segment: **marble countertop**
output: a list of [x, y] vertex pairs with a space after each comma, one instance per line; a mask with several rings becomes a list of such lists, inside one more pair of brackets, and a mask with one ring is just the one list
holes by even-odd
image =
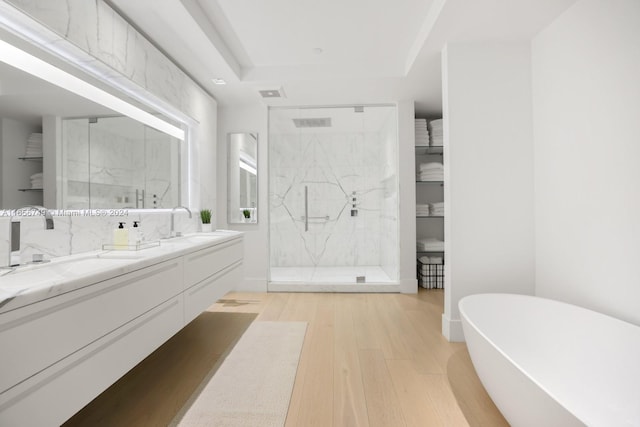
[[196, 233], [170, 239], [163, 239], [159, 246], [136, 251], [111, 250], [107, 251], [96, 251], [54, 258], [49, 262], [42, 264], [32, 264], [21, 266], [10, 272], [0, 271], [0, 314], [69, 292], [143, 268], [215, 245], [240, 238], [243, 233], [235, 231], [219, 230], [209, 233]]

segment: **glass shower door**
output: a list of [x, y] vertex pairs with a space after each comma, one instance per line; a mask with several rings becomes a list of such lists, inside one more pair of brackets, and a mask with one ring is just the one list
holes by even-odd
[[[271, 283], [323, 284], [388, 283], [396, 280], [397, 251], [381, 248], [385, 244], [390, 243], [397, 247], [397, 204], [389, 200], [397, 198], [395, 183], [396, 156], [386, 157], [390, 150], [395, 153], [395, 138], [387, 139], [385, 132], [396, 135], [395, 107], [366, 107], [361, 111], [353, 107], [282, 109], [270, 109], [269, 167], [270, 225], [270, 259]], [[386, 252], [392, 252], [389, 261], [385, 261]], [[396, 243], [392, 242], [387, 235], [395, 235]]]

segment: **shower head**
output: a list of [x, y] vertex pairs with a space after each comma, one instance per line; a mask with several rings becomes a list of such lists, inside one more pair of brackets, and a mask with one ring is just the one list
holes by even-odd
[[297, 128], [306, 128], [327, 127], [331, 127], [332, 123], [331, 118], [327, 117], [328, 118], [296, 118], [292, 119], [294, 123]]

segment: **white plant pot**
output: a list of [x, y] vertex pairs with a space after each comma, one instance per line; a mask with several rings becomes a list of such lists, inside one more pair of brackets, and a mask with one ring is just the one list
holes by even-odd
[[210, 223], [208, 224], [202, 224], [202, 228], [201, 231], [204, 232], [212, 232], [212, 224]]

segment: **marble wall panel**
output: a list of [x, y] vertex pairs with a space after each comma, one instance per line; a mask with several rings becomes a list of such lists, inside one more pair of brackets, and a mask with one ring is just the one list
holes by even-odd
[[[381, 265], [381, 221], [384, 189], [383, 174], [388, 171], [382, 161], [386, 151], [382, 144], [386, 142], [380, 134], [373, 132], [351, 132], [333, 133], [308, 131], [308, 133], [288, 134], [272, 134], [270, 140], [270, 211], [271, 265], [275, 267], [318, 266]], [[304, 232], [304, 186], [308, 186], [308, 202], [309, 230]], [[351, 216], [353, 197], [358, 211], [358, 216]], [[326, 216], [330, 219], [313, 218]]]

